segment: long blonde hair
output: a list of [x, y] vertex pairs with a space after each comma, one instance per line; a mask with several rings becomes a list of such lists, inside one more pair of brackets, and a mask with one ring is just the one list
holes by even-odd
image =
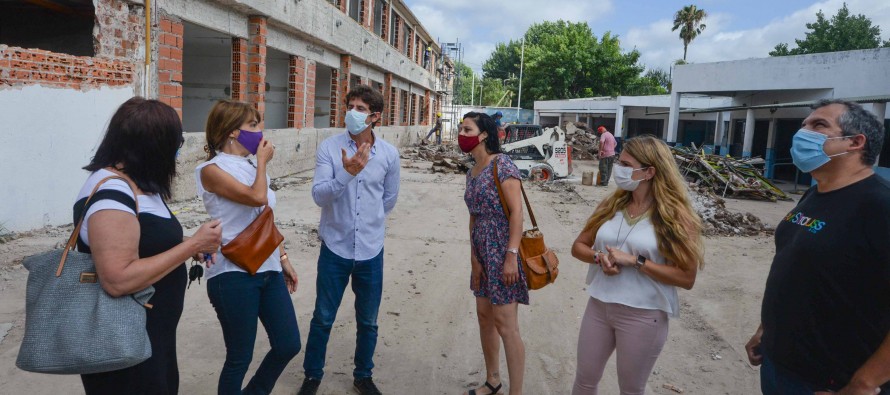
[[205, 128], [205, 135], [207, 142], [205, 149], [208, 154], [208, 160], [216, 156], [217, 152], [221, 150], [227, 139], [229, 134], [234, 130], [239, 129], [245, 123], [251, 120], [261, 121], [261, 115], [253, 105], [249, 103], [231, 100], [219, 100], [214, 105], [209, 113]]
[[[660, 139], [646, 135], [625, 140], [623, 151], [637, 160], [645, 167], [652, 167], [656, 170], [655, 175], [651, 180], [651, 192], [654, 198], [651, 221], [655, 229], [659, 252], [671, 263], [684, 270], [696, 266], [700, 268], [704, 265], [703, 241], [701, 236], [702, 226], [701, 220], [692, 207], [688, 194], [686, 185], [675, 162], [669, 147]], [[598, 229], [619, 211], [627, 207], [631, 200], [632, 193], [619, 188], [601, 203], [587, 221], [584, 231], [590, 231], [594, 240]]]

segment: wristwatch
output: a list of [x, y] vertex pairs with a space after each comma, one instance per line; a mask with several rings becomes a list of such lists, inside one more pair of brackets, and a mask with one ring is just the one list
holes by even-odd
[[507, 252], [510, 252], [518, 256], [519, 251], [518, 248], [509, 248], [505, 251]]
[[640, 269], [643, 267], [647, 259], [647, 258], [642, 255], [638, 255], [636, 262], [634, 266], [635, 268], [639, 270]]

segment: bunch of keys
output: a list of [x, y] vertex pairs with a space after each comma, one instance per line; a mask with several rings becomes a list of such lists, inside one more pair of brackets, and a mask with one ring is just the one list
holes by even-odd
[[[192, 283], [197, 280], [200, 285], [201, 281], [199, 280], [203, 277], [204, 269], [200, 263], [194, 260], [189, 270], [189, 282], [187, 288], [188, 290]], [[212, 258], [211, 254], [207, 254], [203, 254], [205, 262], [209, 262]]]

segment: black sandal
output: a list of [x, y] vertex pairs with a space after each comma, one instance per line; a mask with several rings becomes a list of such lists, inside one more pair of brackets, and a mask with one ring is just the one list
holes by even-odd
[[[503, 383], [501, 383], [496, 387], [492, 386], [491, 384], [486, 381], [484, 384], [491, 392], [488, 394], [491, 395], [498, 394], [499, 390], [503, 387], [502, 386]], [[468, 392], [468, 395], [477, 395], [475, 389], [473, 389]]]

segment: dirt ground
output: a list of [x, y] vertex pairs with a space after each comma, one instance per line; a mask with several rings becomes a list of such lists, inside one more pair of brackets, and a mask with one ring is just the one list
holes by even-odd
[[[388, 220], [383, 297], [379, 317], [379, 337], [373, 377], [385, 394], [459, 394], [484, 380], [484, 365], [478, 337], [474, 303], [469, 287], [467, 212], [463, 199], [464, 179], [463, 175], [429, 173], [430, 163], [404, 160], [399, 201]], [[743, 346], [758, 324], [763, 289], [774, 250], [771, 234], [748, 237], [712, 237], [706, 239], [706, 265], [692, 291], [681, 291], [681, 317], [671, 321], [669, 338], [648, 383], [650, 394], [677, 394], [666, 386], [682, 389], [684, 394], [759, 394], [758, 369], [747, 364]], [[584, 282], [587, 266], [571, 257], [570, 245], [597, 203], [614, 189], [580, 185], [581, 171], [595, 169], [595, 162], [575, 162], [574, 191], [547, 192], [531, 184], [527, 189], [549, 246], [556, 250], [561, 260], [561, 274], [555, 284], [531, 293], [531, 305], [520, 307], [520, 325], [526, 348], [525, 394], [569, 394], [574, 377], [577, 337], [587, 299]], [[57, 376], [27, 373], [14, 367], [23, 333], [26, 271], [21, 265], [21, 258], [60, 245], [70, 232], [70, 226], [35, 231], [0, 245], [0, 394], [82, 394], [78, 376]], [[311, 201], [311, 172], [278, 179], [276, 218], [287, 240], [288, 253], [300, 276], [299, 290], [293, 296], [303, 343], [307, 337], [315, 296], [316, 263], [319, 249], [316, 230], [321, 210]], [[181, 394], [215, 394], [216, 382], [226, 354], [221, 331], [203, 285], [193, 284], [186, 294], [185, 309], [178, 331]], [[350, 394], [355, 327], [352, 293], [347, 292], [329, 342], [326, 372], [320, 394]], [[774, 226], [793, 206], [794, 202], [773, 203], [727, 199], [729, 210], [754, 213], [766, 223]], [[189, 233], [208, 217], [197, 199], [171, 205]], [[295, 394], [303, 378], [301, 352], [291, 363], [278, 382], [274, 394]], [[603, 395], [619, 393], [613, 356], [601, 386]], [[250, 376], [269, 347], [263, 329], [258, 335]], [[501, 370], [506, 377], [507, 367], [501, 350]]]

